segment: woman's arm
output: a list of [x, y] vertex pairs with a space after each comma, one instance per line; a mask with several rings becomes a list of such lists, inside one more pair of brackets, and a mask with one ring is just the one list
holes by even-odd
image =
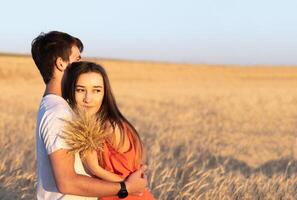
[[84, 157], [83, 156], [82, 161], [84, 165], [90, 172], [92, 174], [104, 180], [112, 182], [118, 182], [125, 181], [123, 180], [125, 179], [118, 175], [108, 171], [104, 169], [99, 165], [97, 156], [97, 152], [93, 150], [86, 153]]

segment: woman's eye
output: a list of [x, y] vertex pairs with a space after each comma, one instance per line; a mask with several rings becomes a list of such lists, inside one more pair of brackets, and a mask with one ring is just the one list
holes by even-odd
[[84, 89], [76, 89], [76, 92], [81, 93], [79, 92], [84, 92]]
[[98, 89], [97, 89], [93, 91], [96, 93], [100, 93], [102, 91]]

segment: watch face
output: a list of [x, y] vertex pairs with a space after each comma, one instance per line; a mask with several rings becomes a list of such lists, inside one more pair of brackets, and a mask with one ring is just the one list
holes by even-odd
[[119, 199], [120, 198], [124, 198], [128, 196], [128, 194], [127, 190], [120, 190], [118, 194]]

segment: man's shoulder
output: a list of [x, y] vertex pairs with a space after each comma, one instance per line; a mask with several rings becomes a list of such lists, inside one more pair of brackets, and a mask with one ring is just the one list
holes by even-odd
[[42, 140], [45, 148], [48, 155], [52, 154], [55, 151], [59, 149], [65, 149], [69, 148], [60, 136], [62, 134], [65, 124], [66, 120], [71, 120], [72, 115], [72, 111], [68, 104], [62, 97], [54, 95], [47, 95], [42, 98], [40, 106], [38, 113], [36, 131], [37, 136], [38, 140]]
[[43, 98], [41, 102], [40, 109], [44, 115], [52, 115], [62, 117], [69, 117], [72, 115], [70, 106], [68, 104], [62, 97], [55, 95], [48, 95], [44, 97]]

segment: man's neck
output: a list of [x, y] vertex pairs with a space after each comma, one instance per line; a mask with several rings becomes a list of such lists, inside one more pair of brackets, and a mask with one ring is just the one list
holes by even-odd
[[48, 94], [53, 94], [58, 96], [62, 96], [61, 83], [62, 82], [54, 79], [52, 79], [47, 85], [46, 83], [46, 88], [44, 94], [44, 96]]

